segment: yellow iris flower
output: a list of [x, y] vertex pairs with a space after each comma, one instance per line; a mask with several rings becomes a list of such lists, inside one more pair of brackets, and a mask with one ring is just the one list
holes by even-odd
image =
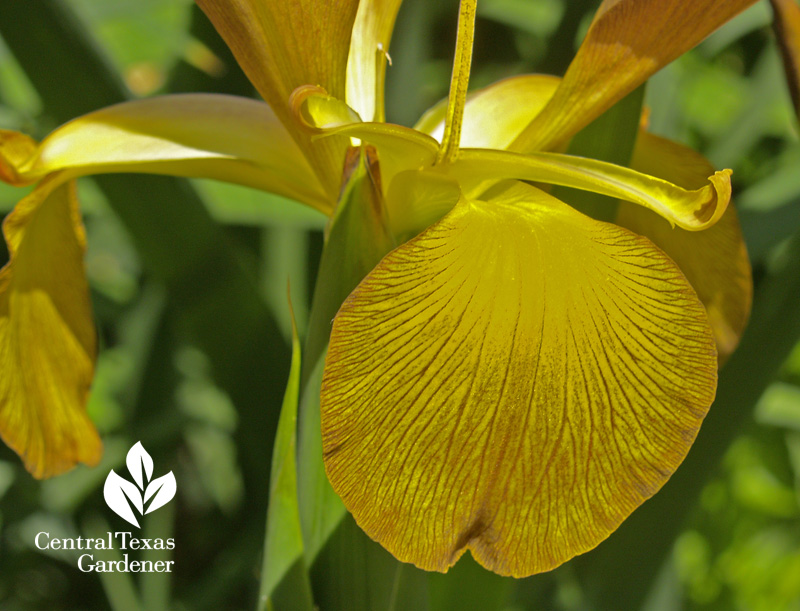
[[[0, 434], [38, 478], [99, 461], [101, 442], [84, 409], [97, 348], [82, 260], [85, 242], [72, 180], [81, 175], [123, 171], [211, 177], [285, 195], [332, 217], [355, 164], [369, 163], [375, 216], [397, 245], [352, 292], [334, 319], [321, 397], [324, 458], [329, 480], [361, 527], [400, 559], [430, 570], [447, 570], [467, 548], [486, 568], [516, 577], [550, 569], [599, 543], [663, 484], [684, 458], [715, 395], [718, 361], [734, 349], [749, 314], [750, 270], [730, 196], [730, 171], [714, 172], [706, 160], [684, 147], [641, 132], [630, 169], [559, 153], [571, 137], [665, 65], [755, 0], [605, 0], [564, 79], [530, 74], [508, 79], [467, 96], [476, 0], [463, 0], [450, 100], [430, 110], [413, 129], [385, 123], [382, 97], [387, 51], [400, 0], [198, 0], [267, 104], [224, 95], [178, 95], [130, 102], [94, 112], [63, 125], [39, 144], [17, 132], [0, 132], [0, 178], [14, 185], [37, 184], [3, 223], [11, 260], [0, 274]], [[530, 183], [564, 185], [622, 199], [614, 225], [587, 217]]]

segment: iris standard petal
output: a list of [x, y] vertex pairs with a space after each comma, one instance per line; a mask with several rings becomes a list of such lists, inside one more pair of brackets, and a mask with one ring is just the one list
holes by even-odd
[[386, 66], [390, 41], [396, 16], [402, 0], [360, 0], [353, 28], [347, 67], [346, 100], [364, 119], [379, 122], [385, 121], [383, 96]]
[[517, 179], [566, 186], [623, 199], [651, 209], [671, 223], [692, 231], [704, 230], [717, 222], [728, 206], [731, 194], [730, 170], [718, 171], [708, 176], [705, 185], [695, 190], [687, 190], [665, 180], [616, 165], [592, 159], [562, 154], [534, 152], [524, 155], [507, 151], [474, 149], [462, 149], [457, 160], [441, 170], [457, 179], [464, 192], [478, 195], [489, 186], [504, 179]]
[[3, 224], [11, 261], [0, 272], [0, 389], [0, 437], [21, 456], [28, 470], [37, 478], [52, 476], [68, 470], [79, 462], [94, 466], [100, 459], [102, 448], [98, 434], [84, 410], [92, 378], [96, 351], [96, 339], [83, 261], [85, 239], [74, 192], [75, 182], [59, 183], [60, 176], [46, 180], [18, 204]]
[[311, 162], [328, 194], [335, 199], [340, 187], [339, 182], [346, 144], [333, 140], [313, 147], [306, 133], [293, 120], [288, 105], [290, 95], [297, 87], [307, 84], [319, 86], [336, 98], [346, 99], [346, 75], [351, 35], [359, 2], [355, 0], [338, 0], [334, 2], [319, 2], [315, 0], [197, 0], [197, 4], [204, 11], [227, 44], [252, 83], [293, 136]]
[[596, 15], [586, 36], [558, 89], [548, 104], [512, 145], [513, 150], [526, 152], [556, 148], [637, 87], [658, 70], [696, 45], [722, 24], [752, 4], [756, 0], [693, 0], [604, 0]]
[[361, 527], [400, 559], [430, 570], [447, 570], [467, 548], [483, 566], [501, 574], [523, 576], [547, 570], [598, 544], [665, 482], [687, 453], [716, 391], [716, 354], [704, 309], [678, 268], [647, 240], [615, 226], [590, 219], [537, 189], [521, 184], [490, 203], [461, 201], [443, 220], [386, 256], [349, 297], [335, 318], [324, 376], [321, 402], [325, 466], [331, 483]]
[[[749, 260], [735, 208], [731, 205], [713, 227], [701, 232], [690, 232], [670, 225], [656, 214], [642, 207], [620, 201], [616, 223], [650, 239], [676, 262], [706, 308], [719, 354], [720, 363], [724, 362], [737, 346], [748, 320], [752, 297], [752, 280]], [[702, 187], [713, 167], [704, 157], [689, 148], [659, 137], [642, 132], [637, 140], [631, 164], [634, 169], [657, 176], [688, 189]]]
[[773, 26], [781, 49], [788, 85], [798, 119], [800, 119], [800, 7], [795, 0], [770, 0], [774, 14]]
[[301, 151], [266, 104], [245, 98], [214, 94], [184, 94], [132, 101], [104, 108], [74, 120], [58, 128], [24, 159], [17, 151], [22, 145], [13, 139], [0, 140], [0, 159], [6, 157], [6, 166], [12, 166], [20, 178], [30, 182], [56, 171], [66, 170], [73, 176], [112, 172], [142, 172], [214, 178], [237, 183], [280, 194], [305, 203], [326, 213], [330, 213], [331, 203]]
[[[561, 79], [555, 76], [532, 74], [511, 77], [504, 79], [468, 95], [465, 107], [461, 135], [461, 148], [481, 148], [506, 149], [545, 106], [556, 90]], [[441, 141], [444, 131], [444, 123], [447, 107], [446, 99], [427, 110], [414, 128]]]

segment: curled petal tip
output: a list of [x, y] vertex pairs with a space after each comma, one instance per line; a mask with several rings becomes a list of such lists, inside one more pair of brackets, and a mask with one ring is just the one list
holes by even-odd
[[720, 219], [727, 209], [731, 199], [732, 190], [731, 181], [732, 170], [728, 169], [715, 172], [709, 179], [713, 191], [707, 204], [700, 206], [695, 214], [702, 223], [697, 229], [705, 229], [714, 225]]
[[328, 94], [326, 90], [316, 85], [302, 85], [294, 90], [289, 99], [289, 105], [292, 115], [299, 124], [312, 131], [319, 132], [324, 129], [361, 122], [360, 116], [344, 102]]

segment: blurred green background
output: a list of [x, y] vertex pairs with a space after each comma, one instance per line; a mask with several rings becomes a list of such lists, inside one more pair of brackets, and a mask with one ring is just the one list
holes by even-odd
[[[90, 245], [86, 261], [101, 348], [89, 410], [106, 443], [102, 465], [43, 482], [32, 480], [11, 450], [0, 446], [0, 609], [252, 609], [257, 594], [273, 438], [289, 366], [291, 331], [285, 288], [289, 279], [301, 338], [305, 330], [326, 218], [293, 202], [251, 190], [206, 181], [137, 176], [110, 176], [79, 183]], [[433, 575], [422, 582], [430, 609], [495, 609], [800, 610], [800, 142], [766, 2], [762, 1], [651, 79], [646, 92], [651, 131], [685, 143], [704, 153], [716, 167], [734, 169], [735, 196], [754, 269], [755, 303], [752, 324], [740, 348], [722, 372], [718, 398], [689, 457], [670, 483], [596, 550], [548, 574], [517, 581], [488, 574], [466, 557], [446, 576]], [[254, 95], [249, 84], [203, 15], [187, 0], [1, 0], [0, 5], [0, 128], [21, 130], [39, 139], [73, 116], [125, 99], [171, 92], [210, 91]], [[80, 573], [70, 553], [44, 552], [32, 545], [35, 533], [46, 530], [56, 537], [88, 536], [121, 527], [102, 499], [102, 484], [109, 469], [122, 467], [127, 449], [139, 439], [155, 459], [157, 475], [172, 469], [178, 481], [178, 497], [145, 525], [146, 536], [176, 537], [175, 574]], [[471, 88], [522, 72], [564, 73], [598, 3], [590, 0], [480, 0]], [[393, 39], [386, 95], [388, 120], [408, 125], [447, 93], [455, 36], [457, 1], [405, 0]], [[8, 213], [24, 191], [0, 184], [0, 214]], [[364, 608], [385, 608], [367, 599]], [[0, 264], [8, 257], [0, 244]]]

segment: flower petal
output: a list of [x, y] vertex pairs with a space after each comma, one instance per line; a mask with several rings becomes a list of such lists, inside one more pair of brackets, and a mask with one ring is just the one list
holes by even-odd
[[526, 152], [556, 148], [637, 87], [658, 70], [696, 45], [722, 24], [752, 4], [756, 0], [696, 0], [688, 3], [683, 0], [604, 0], [584, 40], [555, 95], [512, 146], [513, 150]]
[[294, 123], [288, 105], [290, 94], [299, 86], [307, 84], [320, 86], [337, 99], [346, 99], [346, 73], [351, 35], [359, 0], [343, 0], [321, 3], [316, 0], [197, 0], [197, 4], [204, 11], [228, 45], [250, 80], [300, 146], [319, 175], [329, 195], [336, 195], [340, 186], [339, 181], [346, 143], [332, 141], [312, 147], [307, 134]]
[[412, 170], [433, 165], [439, 148], [436, 140], [426, 134], [410, 128], [389, 123], [361, 122], [357, 112], [340, 100], [328, 95], [318, 87], [305, 86], [298, 88], [291, 96], [291, 106], [294, 114], [310, 133], [315, 133], [315, 141], [340, 136], [361, 140], [372, 145], [378, 150], [383, 185], [389, 185], [396, 174], [407, 170]]
[[347, 69], [346, 102], [365, 119], [380, 122], [384, 121], [383, 95], [386, 66], [390, 41], [396, 16], [402, 0], [360, 0], [351, 38]]
[[0, 396], [0, 437], [22, 457], [28, 470], [37, 478], [49, 477], [71, 469], [78, 461], [92, 466], [98, 463], [102, 450], [100, 439], [85, 410], [94, 367], [96, 340], [83, 263], [85, 240], [74, 192], [74, 183], [60, 184], [58, 176], [45, 181], [17, 205], [2, 225], [11, 254], [9, 264], [0, 271]]
[[72, 176], [110, 172], [142, 172], [214, 178], [277, 193], [308, 204], [324, 212], [330, 212], [331, 205], [308, 163], [297, 146], [267, 105], [250, 99], [214, 94], [185, 94], [133, 101], [107, 107], [74, 120], [55, 130], [33, 151], [24, 158], [12, 148], [18, 141], [10, 138], [0, 141], [0, 158], [6, 157], [6, 167], [13, 167], [19, 179], [31, 182], [55, 171], [68, 170]]
[[730, 170], [719, 171], [710, 175], [703, 187], [690, 191], [664, 180], [609, 163], [587, 158], [561, 154], [535, 152], [523, 155], [507, 151], [472, 149], [462, 149], [457, 160], [443, 170], [457, 179], [466, 193], [480, 193], [492, 184], [505, 179], [517, 179], [566, 186], [623, 199], [653, 210], [671, 223], [692, 231], [702, 230], [715, 224], [726, 210], [731, 197]]
[[32, 179], [26, 179], [19, 174], [18, 168], [35, 154], [38, 146], [33, 139], [24, 134], [7, 130], [0, 130], [0, 180], [18, 187], [36, 181]]
[[781, 50], [784, 63], [787, 81], [798, 119], [800, 119], [800, 7], [795, 0], [770, 0], [774, 14], [774, 20], [773, 24]]
[[[466, 102], [461, 135], [461, 148], [481, 148], [506, 149], [542, 109], [555, 92], [561, 79], [557, 77], [546, 75], [531, 74], [506, 78], [469, 95]], [[444, 132], [444, 121], [447, 108], [446, 99], [427, 110], [414, 129], [430, 135], [440, 142]]]
[[[752, 280], [749, 260], [735, 209], [732, 204], [714, 226], [702, 232], [691, 232], [671, 227], [666, 221], [647, 209], [625, 202], [620, 202], [616, 223], [650, 239], [676, 262], [706, 308], [722, 364], [736, 347], [748, 320], [752, 297]], [[659, 137], [642, 132], [637, 141], [631, 164], [634, 169], [663, 178], [688, 189], [698, 188], [714, 168], [704, 157], [689, 148]]]
[[676, 266], [646, 240], [616, 226], [592, 220], [531, 186], [519, 185], [492, 202], [461, 202], [440, 222], [386, 256], [349, 297], [335, 319], [324, 375], [321, 406], [325, 464], [331, 483], [361, 527], [400, 559], [429, 570], [447, 570], [467, 548], [486, 567], [502, 574], [522, 576], [548, 570], [598, 544], [645, 499], [655, 493], [682, 461], [715, 394], [716, 356], [704, 309]]

